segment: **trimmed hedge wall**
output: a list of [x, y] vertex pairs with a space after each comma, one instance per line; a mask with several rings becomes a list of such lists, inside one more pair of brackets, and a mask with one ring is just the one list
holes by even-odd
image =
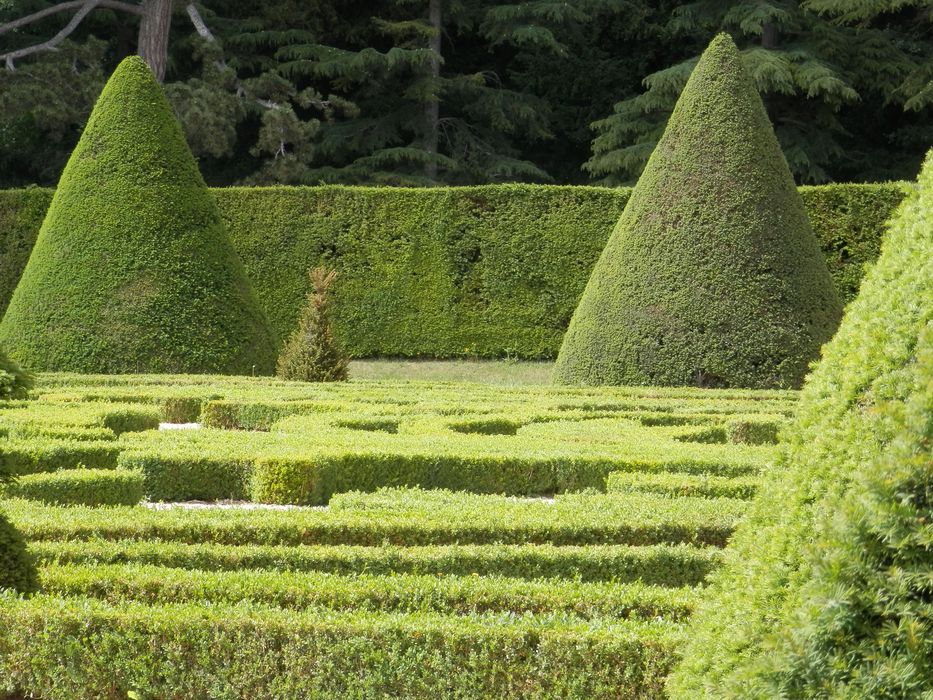
[[[221, 214], [275, 333], [281, 342], [293, 328], [307, 291], [307, 267], [320, 262], [337, 267], [342, 273], [334, 295], [337, 331], [354, 356], [513, 356], [525, 358], [553, 358], [592, 269], [629, 196], [630, 189], [527, 185], [493, 185], [461, 188], [409, 189], [326, 186], [307, 188], [274, 187], [214, 189]], [[906, 192], [902, 183], [837, 185], [799, 188], [841, 299], [846, 303], [853, 297], [866, 265], [877, 257], [885, 222]], [[52, 194], [49, 189], [0, 190], [0, 312], [4, 311], [26, 261]]]

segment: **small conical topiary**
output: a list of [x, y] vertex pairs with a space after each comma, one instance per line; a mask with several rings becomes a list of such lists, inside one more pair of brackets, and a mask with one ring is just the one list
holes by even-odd
[[0, 349], [0, 400], [26, 399], [34, 383], [33, 377], [15, 362], [10, 359], [2, 349]]
[[797, 416], [782, 441], [781, 456], [727, 550], [727, 564], [717, 572], [694, 617], [681, 665], [668, 681], [672, 698], [841, 698], [858, 699], [927, 697], [933, 685], [933, 552], [933, 182], [933, 150], [921, 174], [918, 186], [896, 213], [880, 254], [803, 390]]
[[761, 388], [799, 386], [822, 344], [832, 336], [841, 315], [841, 306], [801, 200], [762, 103], [730, 37], [720, 33], [702, 55], [676, 105], [667, 126], [592, 273], [560, 349], [554, 376], [558, 383], [601, 385], [689, 385]]
[[333, 334], [330, 306], [331, 287], [337, 276], [336, 271], [318, 267], [309, 270], [311, 288], [297, 328], [287, 341], [278, 360], [277, 373], [280, 379], [312, 382], [345, 381], [348, 377], [349, 358]]
[[102, 92], [82, 136], [63, 173], [30, 258], [0, 326], [0, 343], [10, 349], [12, 357], [33, 369], [90, 372], [167, 372], [272, 373], [275, 361], [274, 341], [258, 303], [164, 93], [143, 60], [132, 56], [121, 63]]

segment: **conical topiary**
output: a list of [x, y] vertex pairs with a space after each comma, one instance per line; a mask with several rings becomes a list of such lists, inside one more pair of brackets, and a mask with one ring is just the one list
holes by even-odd
[[781, 457], [727, 551], [727, 564], [715, 575], [688, 632], [684, 660], [668, 683], [673, 698], [918, 698], [928, 696], [933, 683], [933, 599], [930, 592], [933, 573], [933, 295], [933, 151], [929, 154], [916, 190], [896, 213], [878, 260], [866, 276], [834, 339], [825, 347], [822, 361], [808, 378], [795, 421], [784, 439]]
[[36, 370], [65, 370], [87, 372], [171, 372], [272, 373], [275, 361], [274, 342], [253, 292], [161, 87], [142, 60], [134, 56], [123, 61], [108, 82], [64, 171], [29, 260], [0, 326], [0, 343], [9, 348], [13, 358]]
[[571, 384], [693, 385], [747, 387], [798, 387], [822, 343], [832, 337], [842, 310], [803, 205], [764, 108], [733, 41], [723, 33], [715, 38], [701, 57], [677, 103], [666, 128], [595, 267], [563, 341], [555, 371], [555, 381]]

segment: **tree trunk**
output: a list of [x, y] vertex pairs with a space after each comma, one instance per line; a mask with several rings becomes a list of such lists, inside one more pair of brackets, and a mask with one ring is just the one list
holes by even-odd
[[[426, 133], [424, 141], [425, 149], [432, 158], [426, 165], [425, 170], [426, 177], [432, 182], [436, 182], [438, 174], [437, 162], [432, 157], [437, 155], [438, 147], [439, 97], [436, 93], [433, 98], [425, 104], [424, 112]], [[435, 54], [431, 64], [431, 77], [435, 82], [440, 76], [442, 21], [442, 0], [429, 0], [429, 22], [434, 31], [428, 46]]]
[[765, 22], [762, 27], [762, 33], [761, 44], [764, 49], [774, 49], [778, 48], [779, 40], [779, 33], [778, 28], [773, 22]]
[[140, 24], [138, 43], [138, 54], [148, 64], [158, 81], [162, 82], [165, 76], [172, 10], [172, 0], [145, 0], [143, 6], [144, 10]]

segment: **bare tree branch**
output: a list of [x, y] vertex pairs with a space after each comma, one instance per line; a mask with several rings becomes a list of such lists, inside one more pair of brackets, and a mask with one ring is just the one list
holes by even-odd
[[85, 0], [80, 10], [74, 15], [69, 23], [57, 34], [45, 42], [16, 50], [0, 55], [0, 60], [4, 60], [8, 70], [15, 70], [14, 61], [25, 56], [47, 50], [55, 50], [58, 43], [68, 37], [78, 26], [87, 14], [93, 10], [100, 4], [101, 0]]
[[[1, 35], [39, 21], [47, 17], [57, 13], [80, 8], [86, 4], [86, 0], [69, 0], [44, 9], [1, 25], [0, 30]], [[102, 0], [97, 5], [98, 7], [123, 11], [141, 16], [145, 12], [141, 6], [119, 0]]]
[[214, 43], [216, 39], [202, 18], [194, 2], [187, 4], [186, 11], [195, 29], [200, 36], [209, 42]]

